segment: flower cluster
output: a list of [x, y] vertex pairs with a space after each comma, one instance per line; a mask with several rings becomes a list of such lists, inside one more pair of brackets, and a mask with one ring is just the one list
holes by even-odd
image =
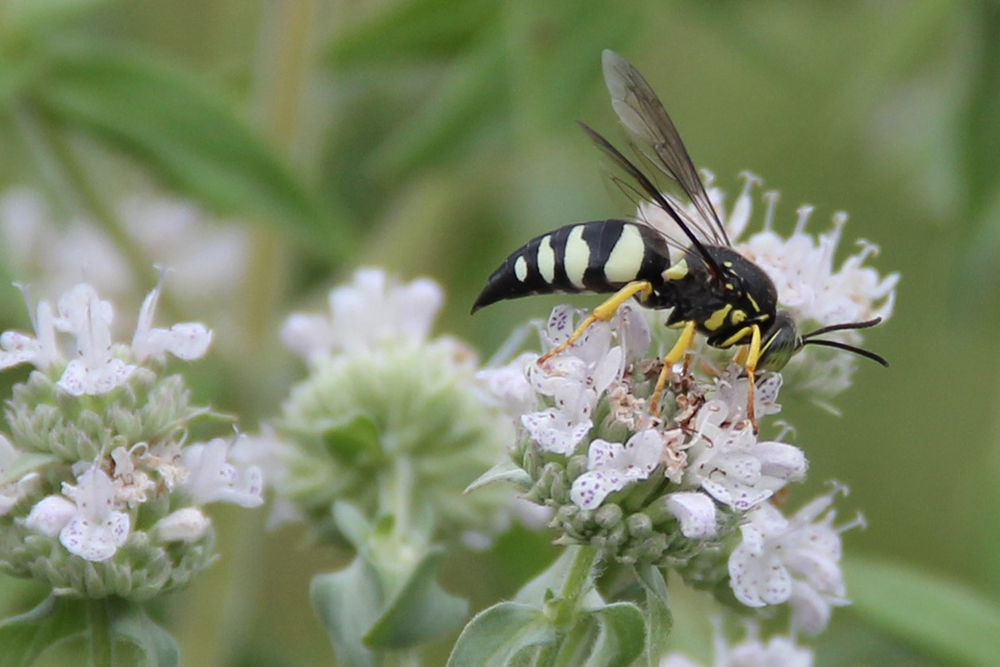
[[262, 503], [262, 476], [259, 468], [235, 466], [227, 459], [231, 443], [221, 437], [202, 444], [187, 441], [191, 421], [207, 415], [208, 409], [192, 406], [182, 376], [164, 374], [168, 354], [184, 360], [196, 360], [207, 353], [213, 333], [200, 323], [181, 323], [166, 329], [152, 326], [160, 286], [145, 298], [130, 345], [112, 341], [114, 310], [89, 284], [78, 284], [60, 298], [55, 308], [43, 299], [33, 311], [34, 336], [9, 330], [0, 337], [0, 369], [28, 363], [35, 367], [25, 382], [16, 385], [4, 413], [10, 436], [0, 436], [0, 567], [11, 574], [42, 579], [59, 593], [91, 597], [118, 596], [139, 600], [184, 583], [213, 559], [214, 532], [202, 506], [220, 499], [251, 508]]
[[[841, 533], [862, 520], [835, 528], [831, 506], [840, 486], [789, 516], [778, 509], [790, 484], [804, 480], [809, 464], [802, 450], [784, 440], [792, 429], [768, 427], [767, 421], [782, 410], [777, 400], [783, 387], [794, 386], [823, 401], [848, 385], [854, 362], [853, 355], [804, 352], [782, 373], [757, 373], [751, 420], [749, 381], [731, 353], [697, 345], [688, 358], [671, 369], [658, 413], [648, 404], [663, 364], [658, 360], [672, 342], [659, 314], [626, 302], [611, 321], [594, 323], [570, 346], [550, 358], [527, 352], [506, 366], [480, 374], [520, 428], [511, 455], [517, 473], [503, 477], [520, 485], [526, 499], [550, 508], [559, 543], [592, 545], [622, 563], [648, 563], [678, 572], [689, 585], [710, 591], [722, 602], [744, 613], [787, 604], [793, 633], [816, 634], [827, 625], [832, 607], [847, 603], [840, 567]], [[778, 286], [780, 304], [798, 321], [823, 325], [890, 316], [898, 275], [882, 278], [864, 263], [876, 248], [865, 242], [862, 251], [834, 269], [834, 253], [846, 215], [835, 216], [834, 231], [815, 239], [803, 231], [811, 209], [803, 208], [791, 239], [782, 239], [771, 229], [776, 197], [769, 194], [765, 229], [737, 247], [766, 270]], [[559, 305], [540, 329], [542, 354], [567, 341], [585, 313]], [[731, 237], [738, 240], [749, 222], [755, 177], [747, 176], [746, 186], [727, 215], [718, 188], [710, 190]], [[640, 210], [640, 216], [675, 240], [681, 237], [657, 208]], [[856, 345], [861, 335], [854, 331], [844, 333]], [[772, 649], [756, 642], [761, 655]]]
[[329, 292], [329, 315], [293, 314], [282, 329], [282, 340], [308, 363], [309, 376], [292, 390], [277, 421], [277, 487], [280, 496], [292, 505], [300, 518], [308, 519], [319, 533], [338, 537], [330, 510], [335, 501], [349, 502], [372, 519], [390, 514], [402, 523], [407, 516], [433, 520], [429, 535], [452, 531], [480, 530], [490, 523], [508, 500], [498, 492], [462, 497], [465, 487], [492, 464], [513, 432], [502, 412], [485, 401], [476, 379], [477, 363], [473, 350], [454, 338], [429, 336], [443, 297], [442, 289], [431, 280], [421, 279], [399, 284], [377, 268], [356, 271], [352, 282]]

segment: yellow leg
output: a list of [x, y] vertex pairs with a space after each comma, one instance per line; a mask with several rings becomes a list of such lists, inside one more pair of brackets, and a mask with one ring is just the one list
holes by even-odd
[[651, 398], [650, 411], [654, 417], [659, 417], [659, 406], [662, 393], [669, 378], [672, 366], [680, 360], [690, 346], [695, 332], [695, 321], [687, 321], [679, 337], [670, 352], [664, 357], [662, 369], [657, 381]]
[[755, 414], [755, 374], [756, 366], [759, 360], [761, 351], [761, 335], [759, 325], [753, 325], [751, 339], [743, 364], [747, 374], [749, 384], [748, 389], [748, 396], [747, 415], [756, 434], [759, 429]]
[[539, 359], [538, 364], [542, 364], [552, 357], [564, 351], [577, 341], [590, 325], [598, 321], [610, 321], [614, 316], [618, 308], [629, 299], [640, 293], [644, 296], [648, 296], [652, 291], [652, 285], [647, 281], [639, 281], [628, 284], [599, 306], [582, 322], [568, 339]]

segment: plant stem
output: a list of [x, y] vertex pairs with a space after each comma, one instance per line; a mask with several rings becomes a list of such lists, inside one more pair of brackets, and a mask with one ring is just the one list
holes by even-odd
[[581, 599], [591, 585], [591, 572], [598, 556], [597, 548], [589, 546], [575, 546], [570, 548], [576, 550], [571, 566], [564, 583], [559, 598], [555, 601], [552, 622], [560, 634], [555, 642], [542, 646], [536, 653], [531, 663], [532, 667], [553, 667], [562, 645], [572, 634], [574, 617]]
[[110, 618], [106, 599], [92, 599], [87, 602], [88, 622], [90, 633], [90, 667], [110, 667], [113, 663], [113, 645]]

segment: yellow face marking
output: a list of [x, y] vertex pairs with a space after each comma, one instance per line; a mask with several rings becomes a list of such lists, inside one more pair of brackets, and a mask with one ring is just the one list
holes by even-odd
[[582, 290], [585, 286], [583, 280], [590, 258], [590, 247], [583, 239], [583, 225], [574, 228], [570, 233], [566, 242], [564, 258], [564, 265], [567, 277], [572, 285]]
[[744, 311], [737, 309], [732, 312], [730, 316], [730, 322], [735, 325], [736, 325], [742, 322], [746, 319], [747, 315]]
[[719, 348], [727, 348], [737, 343], [749, 334], [751, 333], [752, 327], [748, 326], [742, 328], [720, 344]]
[[663, 272], [663, 277], [669, 280], [683, 280], [688, 274], [689, 269], [686, 260], [683, 258]]
[[733, 267], [733, 263], [730, 261], [725, 261], [724, 260], [723, 265], [728, 268], [732, 268]]
[[515, 262], [514, 271], [515, 269], [515, 275], [519, 282], [523, 282], [526, 280], [528, 272], [528, 267], [524, 256], [519, 256]]
[[542, 277], [545, 282], [551, 284], [555, 276], [555, 255], [551, 243], [551, 236], [545, 236], [539, 245], [537, 253], [537, 266]]
[[625, 225], [622, 229], [621, 234], [611, 251], [604, 266], [604, 274], [608, 282], [615, 283], [625, 283], [633, 280], [637, 277], [643, 258], [645, 249], [640, 232], [633, 225]]
[[748, 293], [746, 295], [751, 304], [756, 312], [760, 312], [760, 308], [758, 304], [752, 296]]
[[733, 284], [729, 283], [728, 282], [725, 286], [726, 289], [731, 291], [735, 289]]
[[724, 322], [726, 317], [732, 308], [731, 304], [726, 304], [726, 305], [713, 313], [708, 319], [703, 322], [704, 327], [711, 331], [714, 331], [721, 327]]

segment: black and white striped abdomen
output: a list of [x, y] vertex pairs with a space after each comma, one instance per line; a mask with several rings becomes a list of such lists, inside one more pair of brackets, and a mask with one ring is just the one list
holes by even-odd
[[538, 294], [590, 292], [594, 293], [613, 292], [636, 280], [648, 280], [656, 286], [662, 282], [662, 273], [670, 265], [667, 244], [659, 233], [644, 225], [622, 220], [605, 220], [568, 225], [533, 239], [509, 256], [489, 278], [486, 286], [474, 304], [473, 311], [501, 300]]

